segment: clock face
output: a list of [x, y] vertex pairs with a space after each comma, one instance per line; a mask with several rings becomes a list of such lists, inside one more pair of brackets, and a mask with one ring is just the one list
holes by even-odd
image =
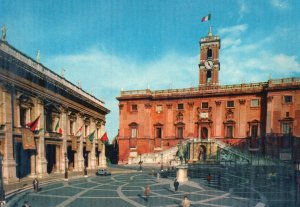
[[208, 69], [212, 69], [213, 67], [213, 61], [209, 60], [206, 60], [205, 63], [205, 67]]

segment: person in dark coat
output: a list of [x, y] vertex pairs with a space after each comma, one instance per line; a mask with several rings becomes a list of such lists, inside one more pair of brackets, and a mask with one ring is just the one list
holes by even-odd
[[33, 188], [35, 192], [38, 192], [39, 188], [39, 182], [36, 177], [33, 182]]
[[209, 173], [207, 177], [207, 181], [209, 185], [210, 184], [212, 177], [210, 173]]
[[176, 178], [174, 182], [174, 187], [175, 191], [177, 191], [179, 186], [179, 183]]

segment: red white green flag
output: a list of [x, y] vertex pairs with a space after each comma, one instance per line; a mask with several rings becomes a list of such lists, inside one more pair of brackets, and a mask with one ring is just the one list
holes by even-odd
[[31, 122], [26, 124], [30, 129], [33, 133], [35, 131], [39, 121], [41, 115], [39, 115], [35, 120]]
[[100, 140], [103, 142], [107, 142], [108, 141], [108, 137], [106, 131], [102, 136]]
[[205, 22], [211, 20], [211, 14], [207, 14], [209, 15], [202, 17], [201, 22]]

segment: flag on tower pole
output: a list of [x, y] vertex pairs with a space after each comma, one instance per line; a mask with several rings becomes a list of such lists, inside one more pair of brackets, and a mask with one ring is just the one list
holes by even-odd
[[103, 142], [107, 142], [108, 141], [108, 137], [106, 131], [102, 136], [100, 140]]
[[201, 22], [205, 22], [211, 20], [211, 14], [207, 14], [209, 15], [202, 17]]

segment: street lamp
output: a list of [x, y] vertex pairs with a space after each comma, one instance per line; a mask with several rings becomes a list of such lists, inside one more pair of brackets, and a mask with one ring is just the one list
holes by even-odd
[[3, 179], [2, 168], [2, 164], [3, 156], [0, 152], [0, 206], [4, 206], [6, 202], [5, 201], [5, 193], [3, 183]]
[[161, 171], [163, 171], [163, 153], [161, 153]]
[[140, 165], [139, 171], [143, 172], [142, 171], [142, 166], [141, 153], [140, 156], [139, 166]]
[[68, 180], [68, 175], [67, 162], [67, 154], [65, 151], [64, 155], [65, 159], [65, 180]]

